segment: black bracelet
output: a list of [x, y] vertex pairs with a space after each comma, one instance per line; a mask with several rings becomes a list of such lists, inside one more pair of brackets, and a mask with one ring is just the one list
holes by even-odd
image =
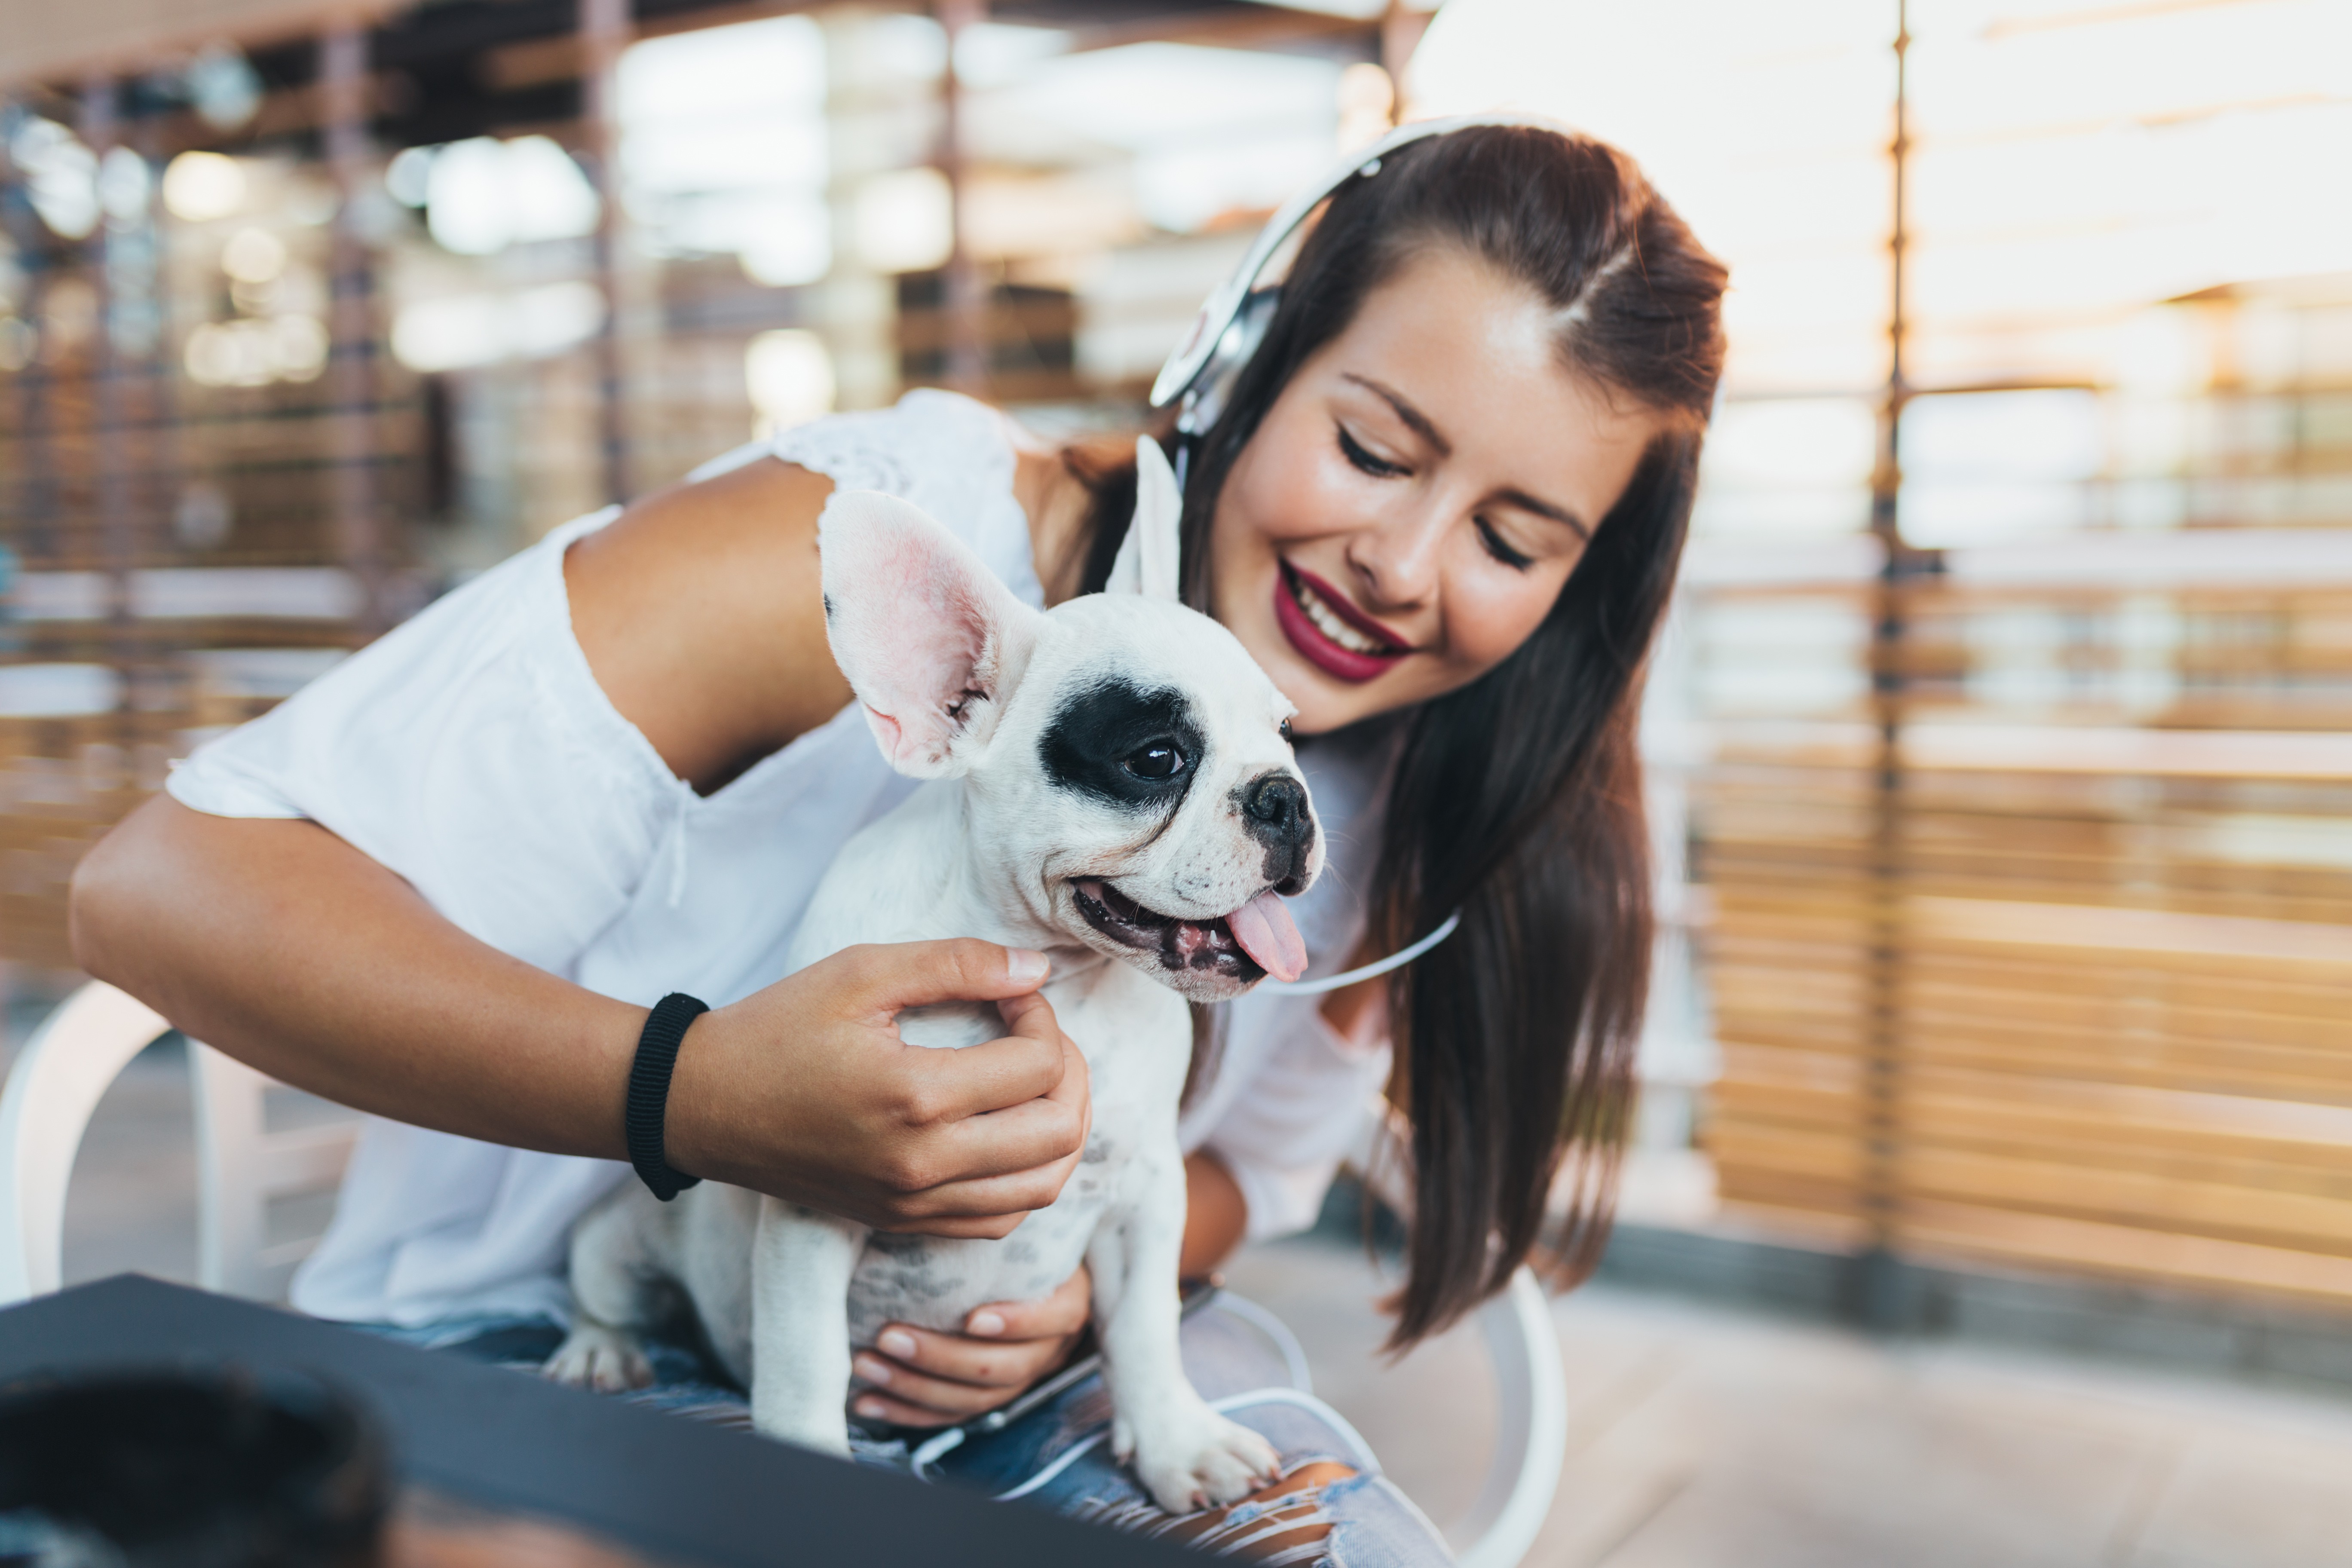
[[653, 1194], [665, 1204], [701, 1179], [677, 1172], [667, 1163], [665, 1135], [667, 1099], [676, 1058], [689, 1024], [709, 1010], [704, 1002], [682, 994], [670, 994], [655, 1005], [643, 1026], [630, 1077], [625, 1118], [626, 1145], [632, 1165]]

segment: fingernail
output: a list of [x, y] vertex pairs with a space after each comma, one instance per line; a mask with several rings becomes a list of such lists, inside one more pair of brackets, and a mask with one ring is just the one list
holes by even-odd
[[1034, 984], [1043, 982], [1050, 972], [1050, 961], [1045, 953], [1032, 950], [1009, 949], [1007, 965], [1009, 978], [1016, 984]]
[[856, 1413], [868, 1417], [882, 1418], [887, 1415], [887, 1408], [881, 1400], [871, 1398], [862, 1398], [856, 1403]]
[[887, 1354], [904, 1359], [911, 1359], [918, 1352], [919, 1347], [910, 1334], [899, 1330], [887, 1330], [878, 1336], [877, 1346]]
[[983, 1310], [977, 1313], [971, 1319], [967, 1326], [967, 1331], [974, 1335], [984, 1336], [992, 1336], [1003, 1333], [1005, 1326], [1001, 1315], [992, 1311]]

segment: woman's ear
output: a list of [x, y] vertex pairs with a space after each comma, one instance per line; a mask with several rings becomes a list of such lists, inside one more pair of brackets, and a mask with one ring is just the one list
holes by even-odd
[[1137, 508], [1106, 584], [1106, 592], [1133, 594], [1173, 603], [1180, 599], [1181, 495], [1172, 471], [1157, 442], [1146, 435], [1137, 440]]
[[975, 764], [1034, 649], [1037, 620], [963, 544], [916, 506], [898, 498], [874, 491], [835, 491], [819, 519], [822, 578], [828, 638], [835, 659], [860, 702], [884, 755], [898, 772], [919, 778], [960, 776]]

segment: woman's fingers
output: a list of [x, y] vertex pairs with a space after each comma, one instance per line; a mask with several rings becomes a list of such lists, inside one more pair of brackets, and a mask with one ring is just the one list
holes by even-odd
[[895, 1421], [904, 1425], [937, 1425], [971, 1418], [1010, 1402], [1034, 1376], [1019, 1383], [975, 1384], [935, 1376], [889, 1358], [866, 1352], [856, 1358], [852, 1367], [857, 1377], [872, 1386], [859, 1391], [851, 1405], [856, 1414]]
[[961, 1413], [948, 1413], [916, 1405], [874, 1391], [859, 1393], [851, 1408], [860, 1416], [909, 1428], [937, 1428], [985, 1413], [984, 1409]]
[[859, 1363], [873, 1361], [896, 1370], [902, 1378], [918, 1373], [959, 1384], [1016, 1393], [1059, 1368], [1079, 1331], [1076, 1328], [1019, 1338], [984, 1338], [892, 1324], [883, 1330], [871, 1351], [860, 1352]]
[[996, 1407], [1055, 1370], [1067, 1352], [1065, 1341], [1023, 1342], [1010, 1346], [955, 1342], [951, 1335], [945, 1343], [934, 1338], [903, 1356], [871, 1351], [859, 1352], [853, 1364], [857, 1375], [902, 1399], [948, 1412], [962, 1414]]
[[[965, 1115], [919, 1130], [922, 1152], [909, 1158], [900, 1184], [902, 1223], [917, 1226], [928, 1217], [1023, 1214], [1051, 1205], [1083, 1155], [1091, 1123], [1089, 1080], [1085, 1057], [1055, 1027], [1061, 1074], [1050, 1089], [1003, 1109]], [[1003, 1040], [954, 1051], [913, 1051], [915, 1071], [929, 1074], [936, 1061], [960, 1070], [960, 1059], [990, 1050]], [[1035, 1008], [1050, 1021], [1050, 1011], [1040, 1000]]]
[[[1042, 1015], [1041, 1037], [1020, 1033], [951, 1051], [908, 1047], [898, 1066], [905, 1078], [903, 1116], [919, 1125], [939, 1126], [1050, 1104], [1069, 1111], [1087, 1102], [1085, 1061], [1054, 1025], [1050, 1007], [1038, 999], [1034, 1015]], [[993, 1122], [996, 1130], [1011, 1130], [1015, 1122]], [[1068, 1081], [1074, 1067], [1078, 1076], [1075, 1086]]]
[[1062, 1037], [1049, 1002], [1039, 993], [1033, 992], [998, 1000], [998, 1013], [1013, 1033], [1047, 1043], [1058, 1043]]
[[[887, 1214], [872, 1222], [875, 1228], [892, 1232], [942, 1236], [984, 1236], [998, 1240], [1010, 1234], [1030, 1214], [1053, 1204], [1066, 1173], [1063, 1163], [1049, 1168], [950, 1183], [894, 1197]], [[987, 1222], [978, 1228], [961, 1222]]]
[[1090, 1277], [1083, 1268], [1054, 1293], [1037, 1301], [994, 1303], [977, 1309], [966, 1318], [967, 1333], [948, 1332], [894, 1323], [885, 1327], [872, 1348], [858, 1353], [854, 1363], [858, 1376], [872, 1386], [853, 1405], [859, 1414], [909, 1425], [929, 1426], [969, 1417], [1001, 1405], [1064, 1365], [1087, 1321], [1090, 1303]]
[[944, 1140], [961, 1142], [979, 1155], [942, 1179], [961, 1179], [1045, 1163], [1069, 1152], [1065, 1146], [1040, 1152], [1031, 1141], [1041, 1137], [1056, 1146], [1075, 1138], [1081, 1144], [1091, 1105], [1086, 1059], [1060, 1028], [1049, 1003], [1031, 994], [1002, 1005], [1009, 1033], [999, 1038], [951, 1051], [906, 1047], [895, 1064], [901, 1076], [898, 1113], [914, 1131], [930, 1131]]
[[[950, 1152], [957, 1179], [1034, 1167], [1064, 1159], [1082, 1150], [1091, 1121], [1090, 1078], [1084, 1057], [1066, 1040], [1061, 1045], [1061, 1077], [1045, 1090], [1006, 1108], [963, 1115], [935, 1129], [940, 1147]], [[928, 1052], [936, 1057], [961, 1057], [991, 1047], [984, 1045], [951, 1052]]]
[[905, 1008], [950, 1002], [996, 1001], [1033, 993], [1050, 974], [1050, 962], [1044, 953], [971, 938], [902, 943], [861, 945], [845, 950], [821, 962], [833, 967], [848, 993], [865, 1009], [886, 1019]]
[[1045, 1298], [1031, 1301], [992, 1303], [976, 1309], [967, 1316], [964, 1327], [967, 1336], [1017, 1341], [1073, 1337], [1087, 1325], [1091, 1303], [1091, 1276], [1083, 1264], [1061, 1287]]

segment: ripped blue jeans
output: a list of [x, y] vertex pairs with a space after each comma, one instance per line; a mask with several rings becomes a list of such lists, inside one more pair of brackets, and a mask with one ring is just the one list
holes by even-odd
[[[1174, 1519], [1157, 1509], [1137, 1481], [1108, 1452], [1109, 1400], [1098, 1376], [1081, 1382], [1000, 1432], [974, 1437], [921, 1463], [924, 1479], [1119, 1528], [1176, 1539], [1193, 1548], [1292, 1568], [1438, 1568], [1452, 1562], [1443, 1538], [1419, 1509], [1380, 1472], [1377, 1460], [1348, 1421], [1303, 1388], [1303, 1363], [1282, 1347], [1287, 1334], [1255, 1305], [1226, 1297], [1185, 1320], [1181, 1340], [1184, 1364], [1197, 1390], [1216, 1407], [1267, 1438], [1278, 1451], [1290, 1489], [1209, 1516]], [[414, 1329], [378, 1328], [390, 1337], [478, 1359], [535, 1368], [562, 1342], [562, 1329], [543, 1319], [474, 1319]], [[688, 1416], [749, 1426], [743, 1392], [728, 1384], [690, 1348], [657, 1343], [647, 1347], [657, 1383], [627, 1397]], [[860, 1462], [907, 1471], [917, 1468], [908, 1440], [854, 1438]]]

